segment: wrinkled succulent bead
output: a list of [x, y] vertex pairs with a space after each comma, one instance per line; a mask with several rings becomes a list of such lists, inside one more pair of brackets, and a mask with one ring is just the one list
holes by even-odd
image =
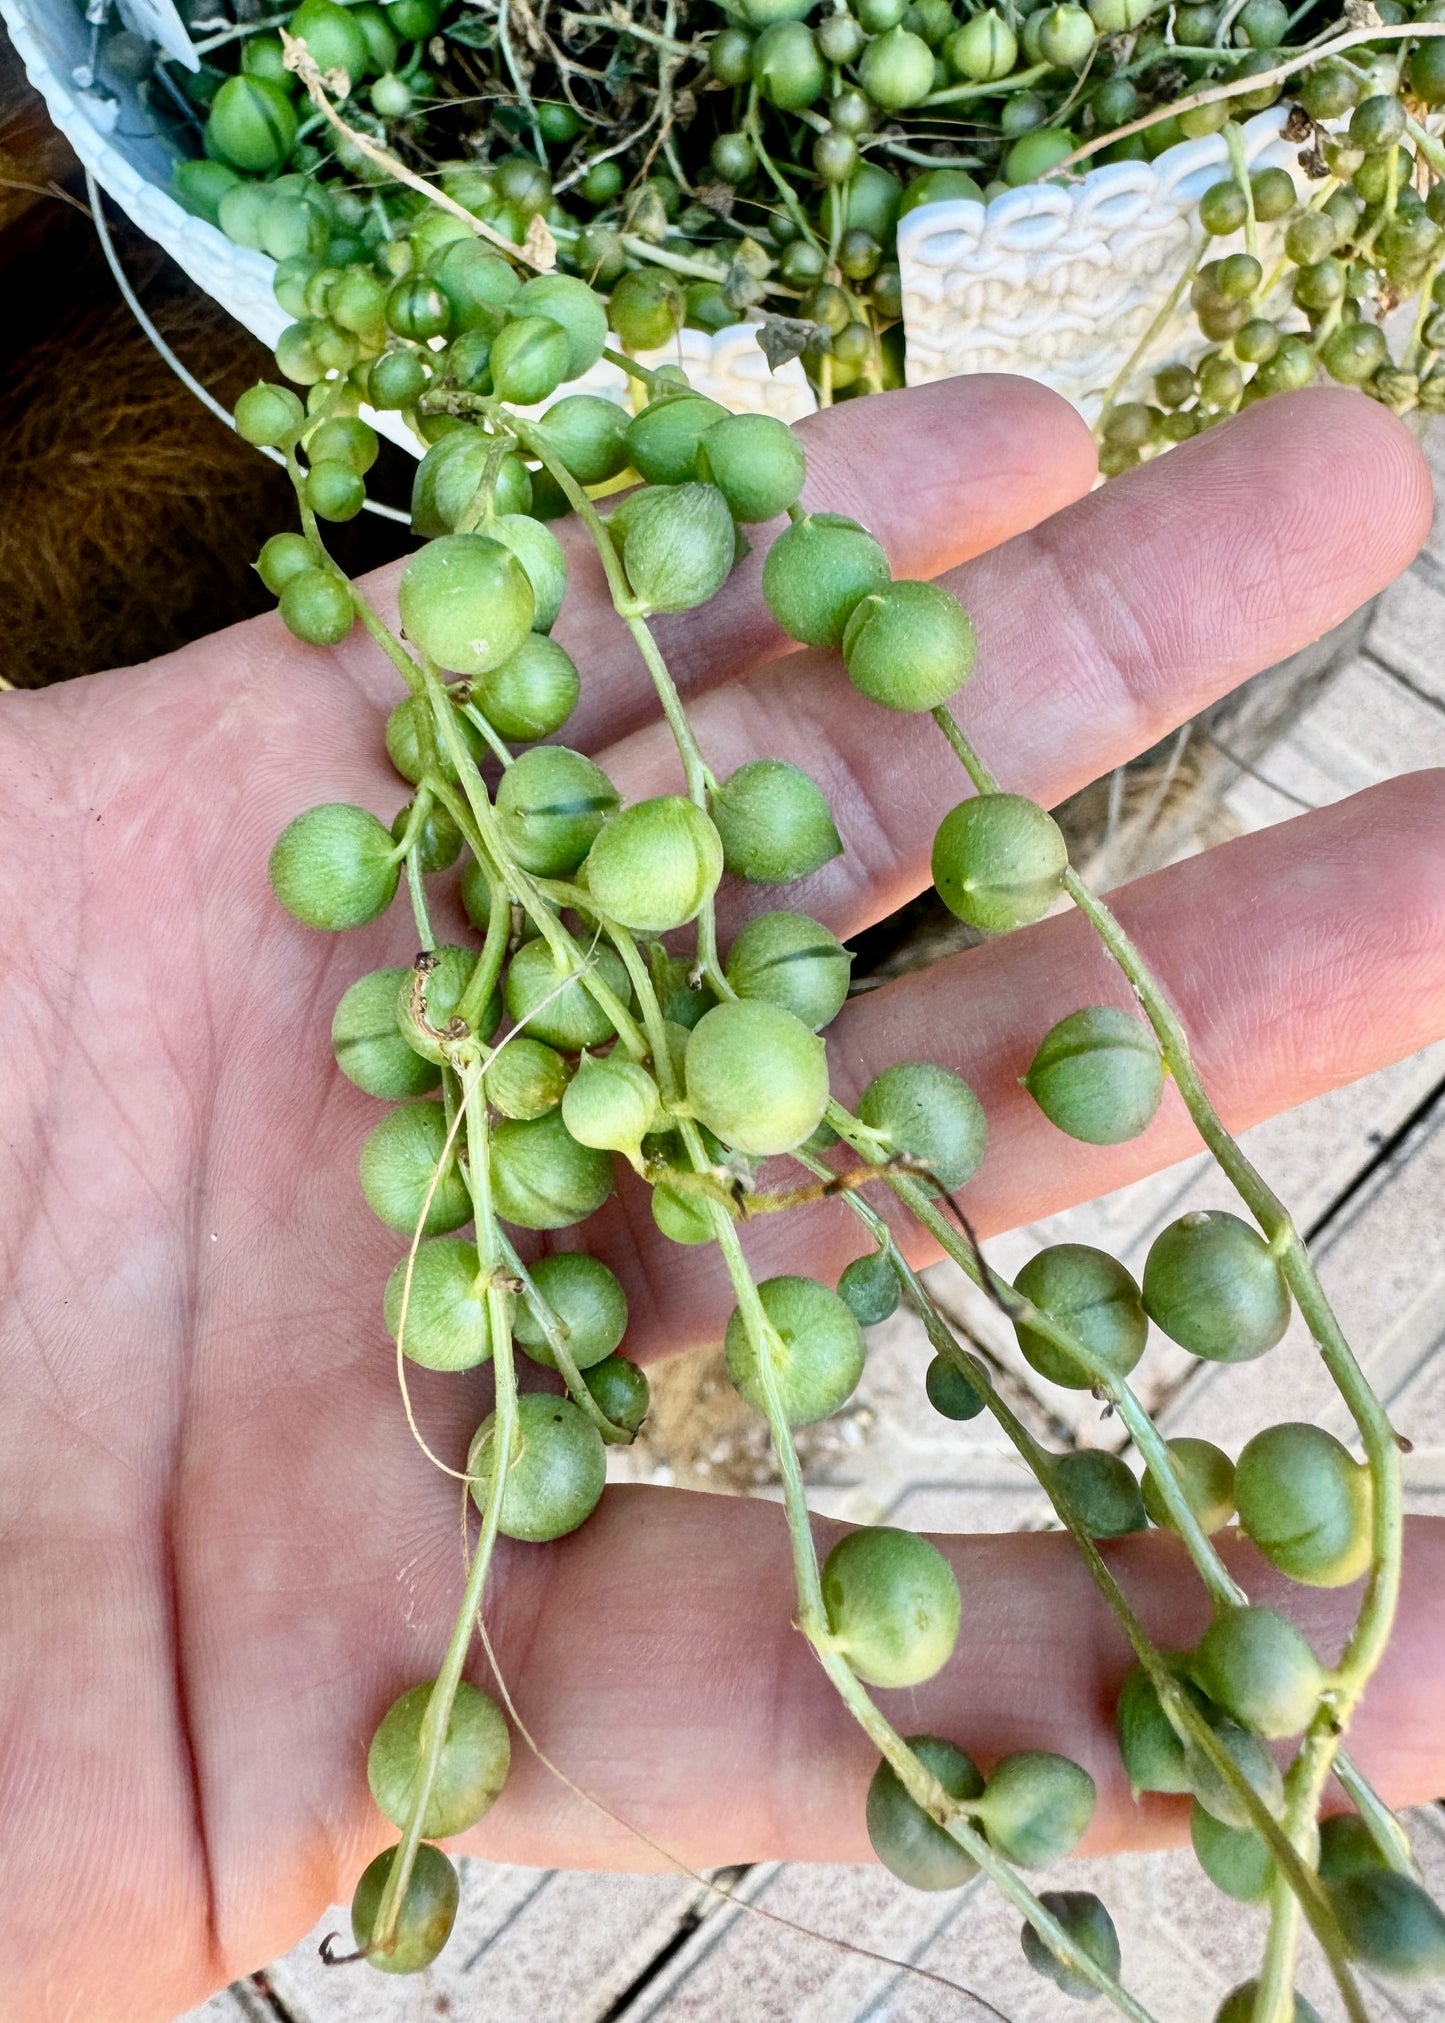
[[[1116, 1928], [1103, 1902], [1090, 1892], [1042, 1892], [1039, 1903], [1060, 1924], [1074, 1944], [1106, 1974], [1117, 1979], [1123, 1958]], [[1099, 1992], [1092, 1981], [1057, 1955], [1031, 1925], [1025, 1922], [1020, 1935], [1021, 1949], [1029, 1965], [1056, 1985], [1064, 1995], [1081, 2000], [1093, 1998]]]
[[1096, 1797], [1094, 1781], [1076, 1762], [1053, 1752], [1030, 1750], [1004, 1756], [990, 1773], [977, 1811], [991, 1845], [1008, 1861], [1027, 1868], [1042, 1868], [1073, 1851], [1092, 1818]]
[[740, 766], [711, 796], [710, 811], [722, 842], [726, 869], [735, 875], [763, 885], [784, 883], [813, 874], [843, 849], [826, 797], [813, 779], [800, 768], [776, 759], [759, 759]]
[[[1183, 1436], [1165, 1442], [1183, 1497], [1206, 1536], [1223, 1529], [1234, 1514], [1235, 1467], [1229, 1457], [1214, 1444], [1198, 1438]], [[1152, 1521], [1163, 1529], [1175, 1529], [1152, 1470], [1145, 1469], [1142, 1491], [1145, 1507]]]
[[1283, 1616], [1267, 1608], [1250, 1606], [1228, 1609], [1216, 1617], [1192, 1653], [1191, 1672], [1204, 1693], [1248, 1730], [1267, 1739], [1279, 1739], [1300, 1733], [1313, 1713], [1326, 1677], [1305, 1636]]
[[828, 929], [805, 915], [777, 910], [756, 916], [737, 934], [728, 952], [725, 968], [726, 979], [740, 998], [764, 1000], [788, 1010], [816, 1032], [831, 1022], [847, 999], [852, 955]]
[[842, 642], [845, 665], [852, 683], [869, 699], [885, 707], [903, 711], [923, 711], [946, 701], [970, 677], [976, 660], [977, 642], [972, 622], [955, 597], [932, 582], [895, 581], [861, 599], [849, 617]]
[[1235, 1492], [1241, 1528], [1273, 1566], [1292, 1579], [1311, 1586], [1336, 1587], [1358, 1580], [1370, 1566], [1372, 1489], [1370, 1474], [1330, 1432], [1310, 1424], [1290, 1421], [1254, 1435], [1241, 1452], [1236, 1469]]
[[958, 805], [942, 822], [933, 843], [932, 874], [941, 898], [955, 916], [981, 932], [996, 935], [1030, 923], [1045, 914], [1061, 892], [1068, 863], [1067, 847], [1054, 819], [1037, 804], [1021, 796], [1001, 793], [976, 796]]
[[[974, 1858], [911, 1797], [889, 1762], [881, 1761], [869, 1784], [864, 1815], [871, 1845], [880, 1862], [909, 1887], [929, 1891], [959, 1888], [979, 1872]], [[908, 1748], [954, 1800], [970, 1801], [982, 1796], [985, 1782], [969, 1755], [941, 1737], [922, 1735], [907, 1738]]]
[[[611, 1357], [622, 1341], [627, 1327], [628, 1305], [621, 1283], [604, 1263], [584, 1252], [553, 1252], [535, 1263], [530, 1274], [537, 1291], [561, 1324], [568, 1352], [578, 1369], [585, 1371]], [[514, 1326], [514, 1337], [534, 1361], [549, 1369], [557, 1366], [546, 1332], [526, 1296], [520, 1296]]]
[[397, 592], [403, 626], [409, 639], [441, 668], [473, 677], [500, 665], [517, 649], [532, 628], [537, 600], [522, 563], [502, 544], [479, 534], [451, 535], [435, 539], [408, 560]]
[[1281, 1271], [1263, 1238], [1239, 1217], [1225, 1211], [1192, 1211], [1168, 1226], [1150, 1246], [1143, 1277], [1144, 1306], [1152, 1319], [1180, 1346], [1205, 1359], [1226, 1363], [1247, 1361], [1266, 1353], [1283, 1336], [1290, 1318], [1290, 1296]]
[[338, 1065], [351, 1081], [368, 1094], [390, 1100], [422, 1095], [440, 1081], [440, 1066], [420, 1056], [401, 1033], [396, 1016], [398, 994], [407, 984], [412, 972], [402, 968], [382, 968], [364, 975], [350, 986], [337, 1005], [332, 1024], [332, 1044]]
[[[476, 949], [457, 945], [443, 945], [418, 960], [419, 981], [416, 970], [407, 972], [397, 994], [396, 1013], [398, 1028], [411, 1046], [426, 1059], [441, 1064], [448, 1056], [436, 1035], [446, 1033], [470, 981], [477, 959]], [[500, 1016], [500, 1005], [494, 1000], [475, 1022], [482, 1038], [490, 1038]]]
[[1092, 1144], [1118, 1144], [1139, 1135], [1153, 1118], [1163, 1094], [1164, 1064], [1154, 1035], [1141, 1021], [1116, 1007], [1094, 1006], [1070, 1014], [1051, 1028], [1041, 1043], [1022, 1083], [1050, 1121], [1073, 1138]]
[[[778, 1339], [768, 1345], [773, 1384], [786, 1421], [791, 1427], [812, 1423], [839, 1410], [855, 1390], [864, 1368], [865, 1350], [861, 1328], [851, 1309], [836, 1293], [808, 1276], [785, 1275], [762, 1281], [758, 1290], [764, 1312]], [[767, 1399], [755, 1344], [741, 1311], [735, 1309], [727, 1325], [724, 1347], [730, 1376], [743, 1401], [765, 1414]]]
[[884, 589], [892, 578], [884, 549], [857, 522], [839, 514], [812, 514], [785, 529], [769, 549], [763, 568], [763, 594], [775, 620], [790, 637], [814, 646], [840, 647], [849, 620], [861, 599]]
[[445, 1149], [448, 1124], [440, 1104], [424, 1100], [401, 1104], [376, 1125], [362, 1146], [359, 1167], [362, 1191], [372, 1209], [385, 1225], [412, 1236], [430, 1196], [422, 1229], [423, 1235], [443, 1235], [471, 1221], [471, 1199], [452, 1152], [434, 1189], [431, 1183]]
[[496, 793], [496, 812], [509, 850], [524, 870], [546, 877], [566, 877], [576, 870], [591, 848], [606, 819], [618, 805], [619, 795], [602, 769], [584, 755], [561, 746], [544, 746], [521, 754], [504, 773]]
[[282, 906], [303, 924], [319, 929], [337, 931], [365, 925], [387, 909], [395, 893], [400, 873], [391, 834], [377, 818], [361, 808], [338, 803], [311, 808], [294, 818], [280, 834], [270, 855], [269, 874], [272, 889]]
[[977, 1173], [987, 1147], [987, 1122], [980, 1102], [960, 1076], [932, 1062], [896, 1062], [871, 1081], [856, 1105], [859, 1120], [879, 1136], [885, 1155], [904, 1155], [927, 1168], [928, 1176], [953, 1193]]
[[636, 933], [662, 934], [690, 922], [714, 894], [723, 872], [723, 846], [710, 817], [690, 800], [674, 795], [643, 800], [611, 816], [601, 827], [586, 861], [585, 880], [588, 892], [604, 915]]
[[497, 1215], [521, 1228], [543, 1230], [567, 1227], [581, 1221], [601, 1207], [613, 1192], [614, 1176], [610, 1155], [576, 1143], [555, 1111], [535, 1120], [506, 1120], [496, 1125], [491, 1138], [493, 1191]]
[[794, 1149], [810, 1135], [822, 1119], [830, 1095], [824, 1044], [791, 1012], [763, 1000], [739, 1000], [720, 1004], [704, 1015], [689, 1036], [685, 1058], [686, 1094], [697, 1118], [729, 1146], [754, 1156], [770, 1156]]
[[[464, 1680], [458, 1682], [422, 1824], [422, 1833], [430, 1839], [444, 1839], [468, 1830], [490, 1809], [505, 1784], [510, 1762], [510, 1736], [501, 1708], [484, 1692]], [[426, 1681], [401, 1694], [388, 1709], [372, 1738], [367, 1761], [368, 1784], [380, 1812], [400, 1829], [406, 1825], [423, 1758], [422, 1726], [436, 1682]]]
[[687, 610], [707, 601], [721, 588], [732, 568], [736, 552], [736, 530], [722, 493], [712, 486], [693, 482], [671, 486], [652, 486], [632, 496], [612, 517], [621, 521], [623, 565], [635, 596], [648, 611], [665, 612]]
[[957, 1641], [962, 1606], [950, 1565], [934, 1545], [913, 1533], [892, 1527], [869, 1527], [849, 1533], [832, 1548], [822, 1568], [822, 1595], [833, 1642], [861, 1679], [879, 1687], [906, 1687], [923, 1683], [946, 1665]]
[[[1138, 1287], [1124, 1265], [1102, 1250], [1079, 1244], [1060, 1244], [1036, 1253], [1016, 1275], [1015, 1288], [1042, 1312], [1077, 1337], [1115, 1377], [1126, 1377], [1138, 1362], [1146, 1343], [1148, 1326]], [[1027, 1323], [1016, 1324], [1020, 1348], [1027, 1362], [1048, 1380], [1071, 1389], [1090, 1390], [1098, 1380], [1080, 1360]]]
[[[424, 1840], [418, 1847], [414, 1864], [400, 1908], [390, 1948], [367, 1953], [369, 1964], [380, 1971], [401, 1974], [419, 1973], [432, 1964], [444, 1947], [454, 1925], [460, 1894], [457, 1872], [440, 1850]], [[359, 1949], [369, 1947], [382, 1898], [397, 1849], [391, 1848], [378, 1855], [364, 1871], [353, 1894], [351, 1917], [354, 1939]]]
[[[500, 1530], [505, 1537], [530, 1542], [549, 1542], [578, 1528], [591, 1514], [602, 1495], [606, 1478], [605, 1448], [594, 1424], [569, 1398], [531, 1391], [517, 1399], [518, 1438], [507, 1466], [501, 1501]], [[467, 1463], [473, 1501], [485, 1511], [496, 1465], [496, 1415], [491, 1413], [482, 1423], [472, 1441]]]
[[475, 1245], [455, 1237], [439, 1237], [420, 1244], [413, 1258], [400, 1259], [388, 1279], [384, 1300], [385, 1323], [394, 1340], [401, 1331], [403, 1352], [421, 1367], [453, 1371], [476, 1367], [489, 1359], [493, 1351], [486, 1295]]
[[1087, 1535], [1093, 1539], [1110, 1538], [1145, 1530], [1147, 1521], [1137, 1481], [1127, 1463], [1119, 1456], [1099, 1449], [1082, 1449], [1059, 1456], [1053, 1465], [1054, 1482]]

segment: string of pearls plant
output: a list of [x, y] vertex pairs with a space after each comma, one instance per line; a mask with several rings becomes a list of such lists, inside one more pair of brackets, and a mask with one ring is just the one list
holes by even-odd
[[[647, 1189], [662, 1238], [718, 1247], [736, 1301], [724, 1338], [732, 1382], [768, 1422], [797, 1572], [797, 1628], [880, 1756], [865, 1805], [879, 1859], [919, 1889], [957, 1888], [981, 1869], [1019, 1913], [1027, 1960], [1068, 1994], [1102, 1996], [1133, 2023], [1151, 2018], [1125, 1984], [1117, 1934], [1100, 1899], [1031, 1880], [1079, 1843], [1096, 1803], [1091, 1776], [1065, 1756], [1030, 1748], [980, 1767], [959, 1736], [900, 1736], [869, 1692], [927, 1681], [970, 1636], [951, 1568], [931, 1542], [896, 1526], [852, 1530], [818, 1563], [793, 1433], [843, 1407], [865, 1368], [865, 1329], [910, 1302], [934, 1347], [919, 1400], [951, 1421], [993, 1412], [1073, 1536], [1139, 1660], [1118, 1698], [1118, 1745], [1134, 1790], [1190, 1794], [1198, 1861], [1221, 1891], [1271, 1906], [1264, 1963], [1219, 2009], [1215, 2023], [1298, 2023], [1314, 2014], [1293, 1986], [1301, 1927], [1318, 1936], [1351, 2019], [1366, 2016], [1355, 1971], [1445, 1972], [1445, 1921], [1413, 1874], [1404, 1834], [1342, 1750], [1351, 1715], [1387, 1641], [1399, 1586], [1402, 1526], [1398, 1443], [1340, 1331], [1289, 1216], [1218, 1120], [1177, 1019], [1121, 925], [1075, 874], [1052, 816], [995, 780], [950, 707], [976, 662], [974, 626], [946, 589], [894, 578], [882, 547], [853, 519], [803, 510], [804, 448], [779, 421], [733, 413], [610, 350], [606, 305], [580, 277], [532, 275], [438, 213], [448, 286], [465, 286], [470, 322], [444, 353], [390, 325], [365, 370], [436, 437], [418, 473], [415, 524], [425, 541], [402, 572], [394, 633], [327, 554], [321, 524], [356, 511], [377, 446], [352, 368], [278, 351], [288, 385], [257, 384], [235, 410], [240, 433], [287, 456], [302, 526], [269, 539], [257, 565], [295, 636], [325, 648], [362, 623], [398, 676], [385, 747], [409, 797], [390, 821], [350, 804], [312, 807], [284, 828], [269, 860], [276, 900], [310, 929], [339, 931], [377, 920], [406, 885], [420, 951], [413, 966], [361, 974], [337, 1004], [331, 1036], [340, 1070], [387, 1106], [361, 1151], [360, 1187], [382, 1226], [409, 1239], [383, 1302], [399, 1360], [458, 1374], [491, 1364], [496, 1400], [472, 1439], [464, 1477], [476, 1510], [464, 1596], [434, 1677], [411, 1686], [380, 1718], [367, 1765], [373, 1795], [400, 1838], [365, 1870], [353, 1899], [354, 1957], [392, 1974], [423, 1969], [444, 1946], [458, 1906], [458, 1874], [438, 1845], [505, 1800], [510, 1728], [497, 1702], [465, 1677], [499, 1535], [542, 1545], [584, 1524], [604, 1493], [607, 1446], [633, 1438], [649, 1406], [646, 1377], [626, 1356], [627, 1298], [609, 1266], [580, 1247], [524, 1254], [527, 1233], [581, 1230], [612, 1193], [619, 1158]], [[842, 848], [824, 793], [799, 767], [758, 759], [719, 780], [698, 745], [651, 625], [655, 615], [696, 609], [722, 589], [755, 526], [787, 517], [762, 570], [767, 605], [790, 638], [840, 655], [839, 675], [882, 711], [933, 712], [970, 789], [938, 826], [932, 874], [951, 911], [989, 936], [1028, 926], [1066, 897], [1086, 915], [1134, 991], [1138, 1012], [1085, 1004], [1038, 1037], [1019, 1072], [1061, 1140], [1114, 1145], [1146, 1127], [1171, 1075], [1236, 1202], [1175, 1221], [1152, 1245], [1140, 1285], [1104, 1251], [1068, 1243], [1042, 1251], [1010, 1286], [988, 1268], [957, 1199], [986, 1155], [985, 1114], [962, 1078], [927, 1060], [887, 1066], [849, 1112], [831, 1094], [826, 1032], [849, 990], [849, 952], [818, 920], [773, 907], [719, 947], [714, 898], [725, 871], [770, 892], [818, 869]], [[562, 547], [535, 509], [540, 495], [584, 525], [675, 737], [686, 790], [626, 804], [593, 759], [556, 742], [580, 694], [580, 670], [550, 634], [568, 588]], [[1233, 1364], [1271, 1352], [1297, 1306], [1354, 1421], [1363, 1459], [1310, 1423], [1273, 1426], [1232, 1459], [1206, 1442], [1162, 1439], [1130, 1382], [1152, 1325], [1198, 1357]], [[1145, 1463], [1142, 1485], [1119, 1456], [1045, 1451], [897, 1250], [881, 1208], [891, 1195], [992, 1298], [1043, 1379], [1109, 1401]], [[1157, 1650], [1095, 1543], [1153, 1522], [1178, 1534], [1212, 1604], [1210, 1626], [1191, 1651]], [[1232, 1517], [1275, 1568], [1308, 1587], [1366, 1580], [1357, 1619], [1336, 1663], [1326, 1665], [1285, 1615], [1250, 1601], [1220, 1559], [1215, 1537]], [[749, 1218], [827, 1197], [858, 1218], [864, 1249], [834, 1288], [802, 1274], [754, 1281], [739, 1233]], [[523, 416], [606, 354], [634, 374], [637, 410], [580, 393]], [[437, 943], [429, 887], [458, 870], [470, 941]], [[1355, 1809], [1320, 1823], [1322, 1790], [1333, 1770]], [[1267, 1744], [1293, 1745], [1283, 1773]]]
[[[303, 0], [299, 7], [221, 27], [200, 45], [207, 62], [149, 102], [177, 124], [176, 195], [238, 242], [277, 259], [276, 296], [297, 322], [288, 365], [347, 370], [364, 360], [372, 331], [413, 340], [469, 334], [474, 310], [462, 275], [445, 257], [441, 193], [464, 245], [481, 230], [601, 289], [622, 348], [655, 351], [685, 326], [713, 332], [754, 315], [770, 358], [801, 357], [821, 403], [903, 384], [905, 352], [898, 223], [923, 204], [996, 194], [1223, 133], [1229, 166], [1200, 196], [1194, 244], [1158, 319], [1105, 396], [1102, 466], [1110, 475], [1211, 425], [1248, 402], [1326, 376], [1361, 387], [1396, 411], [1445, 411], [1444, 0], [1349, 0], [1344, 11], [1274, 0], [1108, 0], [954, 9], [947, 0], [703, 0], [582, 12], [564, 6], [445, 6], [442, 0]], [[1305, 196], [1283, 166], [1248, 172], [1239, 122], [1287, 93]], [[1147, 401], [1130, 384], [1160, 363], [1156, 343], [1186, 291], [1200, 334], [1193, 356], [1161, 366]]]

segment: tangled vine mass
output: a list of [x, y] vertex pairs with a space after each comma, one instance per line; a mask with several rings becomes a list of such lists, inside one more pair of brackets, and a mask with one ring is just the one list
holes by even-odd
[[[1321, 368], [1397, 408], [1445, 406], [1445, 187], [1433, 108], [1445, 100], [1445, 2], [1357, 4], [1342, 25], [1272, 0], [954, 11], [946, 0], [856, 0], [813, 19], [808, 0], [575, 8], [307, 0], [287, 16], [191, 17], [211, 63], [186, 88], [111, 42], [203, 144], [175, 175], [184, 200], [278, 262], [279, 374], [237, 404], [240, 434], [286, 459], [301, 525], [268, 540], [256, 565], [294, 636], [325, 649], [363, 625], [398, 677], [385, 748], [410, 797], [390, 822], [347, 804], [297, 814], [269, 860], [276, 900], [308, 928], [341, 932], [377, 920], [406, 886], [420, 955], [355, 979], [334, 1010], [336, 1063], [386, 1109], [363, 1145], [359, 1185], [381, 1224], [408, 1239], [383, 1299], [399, 1367], [492, 1372], [495, 1406], [476, 1429], [462, 1475], [475, 1508], [463, 1599], [435, 1676], [403, 1692], [378, 1725], [366, 1765], [375, 1803], [400, 1835], [356, 1886], [351, 1957], [402, 1974], [437, 1958], [458, 1910], [459, 1876], [439, 1846], [504, 1801], [512, 1734], [504, 1708], [465, 1676], [499, 1536], [545, 1545], [584, 1524], [605, 1492], [607, 1446], [631, 1441], [649, 1409], [619, 1279], [583, 1248], [538, 1252], [525, 1233], [584, 1229], [627, 1162], [668, 1240], [717, 1247], [732, 1287], [727, 1369], [770, 1432], [794, 1554], [797, 1628], [879, 1754], [865, 1815], [879, 1860], [918, 1889], [957, 1888], [982, 1870], [1020, 1914], [1025, 1958], [1059, 1987], [1146, 2023], [1103, 1902], [1029, 1881], [1080, 1842], [1096, 1801], [1085, 1769], [1032, 1748], [979, 1769], [961, 1737], [900, 1736], [868, 1690], [919, 1685], [947, 1664], [962, 1630], [958, 1586], [933, 1544], [896, 1526], [852, 1530], [818, 1564], [793, 1432], [844, 1407], [864, 1372], [866, 1332], [906, 1302], [927, 1330], [926, 1405], [952, 1422], [991, 1412], [1072, 1536], [1138, 1660], [1117, 1698], [1117, 1745], [1133, 1791], [1188, 1794], [1197, 1860], [1220, 1891], [1271, 1911], [1260, 1973], [1227, 1996], [1215, 2023], [1309, 2023], [1294, 1977], [1303, 1926], [1318, 1938], [1350, 2018], [1365, 2017], [1356, 1972], [1445, 1973], [1445, 1918], [1420, 1886], [1401, 1827], [1346, 1753], [1348, 1724], [1389, 1637], [1401, 1576], [1400, 1446], [1336, 1321], [1288, 1213], [1221, 1124], [1145, 958], [1075, 871], [1051, 814], [995, 780], [952, 709], [979, 651], [968, 613], [937, 583], [899, 580], [863, 525], [803, 508], [804, 446], [779, 420], [726, 411], [652, 356], [680, 329], [756, 319], [772, 357], [801, 356], [822, 402], [902, 383], [900, 213], [1223, 130], [1231, 171], [1204, 193], [1187, 285], [1207, 352], [1158, 370], [1149, 403], [1104, 390], [1102, 467], [1112, 473]], [[925, 1060], [888, 1065], [849, 1112], [832, 1093], [826, 1032], [849, 993], [850, 953], [823, 924], [785, 906], [759, 912], [720, 948], [714, 900], [724, 873], [773, 892], [819, 869], [843, 849], [825, 794], [798, 766], [762, 758], [718, 779], [688, 720], [650, 621], [707, 604], [770, 521], [762, 591], [789, 638], [839, 655], [844, 678], [881, 711], [930, 713], [960, 763], [960, 801], [938, 826], [931, 869], [941, 900], [976, 933], [1006, 935], [1067, 901], [1085, 915], [1132, 990], [1137, 1010], [1083, 1005], [1042, 1035], [1019, 1074], [1062, 1142], [1120, 1144], [1147, 1128], [1172, 1078], [1235, 1203], [1181, 1217], [1154, 1241], [1140, 1282], [1103, 1250], [1060, 1243], [1006, 1282], [981, 1256], [960, 1197], [987, 1153], [983, 1108], [960, 1076]], [[551, 633], [568, 588], [560, 516], [584, 527], [676, 741], [684, 791], [625, 804], [604, 769], [560, 742], [583, 677]], [[1350, 1413], [1360, 1454], [1310, 1423], [1269, 1427], [1232, 1458], [1205, 1440], [1162, 1438], [1130, 1382], [1153, 1327], [1200, 1359], [1237, 1364], [1274, 1351], [1297, 1310]], [[1037, 1374], [1108, 1403], [1142, 1459], [1045, 1450], [899, 1250], [882, 1209], [892, 1198], [1004, 1313]], [[360, 512], [379, 441], [361, 406], [403, 415], [423, 445], [394, 632], [327, 553], [322, 529]], [[1154, 1645], [1097, 1543], [1153, 1524], [1176, 1534], [1210, 1601], [1211, 1623], [1192, 1651]], [[748, 1219], [826, 1197], [857, 1220], [861, 1252], [834, 1288], [802, 1274], [754, 1281], [739, 1233]], [[1278, 1572], [1308, 1587], [1364, 1583], [1355, 1623], [1331, 1666], [1283, 1614], [1250, 1601], [1215, 1540], [1234, 1521]], [[1284, 169], [1246, 170], [1237, 121], [1289, 89], [1306, 195]], [[428, 881], [457, 876], [470, 940], [437, 943]], [[629, 376], [630, 404], [569, 388], [603, 359]], [[1320, 1819], [1332, 1775], [1353, 1809]]]

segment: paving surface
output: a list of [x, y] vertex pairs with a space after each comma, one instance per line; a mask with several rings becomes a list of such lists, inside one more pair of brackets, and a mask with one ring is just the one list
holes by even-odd
[[[460, 1927], [438, 1969], [413, 1983], [322, 1970], [315, 1937], [181, 2021], [195, 2023], [597, 2023], [964, 2023], [991, 2013], [1027, 2023], [1086, 2013], [1023, 1967], [1014, 1916], [987, 1889], [920, 1897], [878, 1869], [762, 1866], [723, 1878], [735, 1894], [726, 1904], [682, 1879], [535, 1873], [466, 1862]], [[1445, 1044], [1248, 1133], [1249, 1150], [1308, 1230], [1326, 1285], [1375, 1384], [1415, 1447], [1406, 1464], [1410, 1507], [1445, 1512], [1445, 1246], [1414, 1242], [1411, 1232], [1438, 1230], [1445, 1175]], [[1445, 764], [1445, 530], [1437, 529], [1429, 549], [1379, 603], [1362, 638], [1283, 733], [1234, 771], [1167, 829], [1169, 856], [1331, 801], [1397, 772]], [[834, 1469], [815, 1503], [840, 1515], [993, 1530], [1044, 1522], [1042, 1498], [986, 1419], [935, 1433], [916, 1410], [922, 1330], [903, 1317], [874, 1332], [854, 1426], [857, 1465]], [[1257, 1955], [1263, 1916], [1205, 1890], [1190, 1856], [1172, 1853], [1069, 1866], [1068, 1887], [1100, 1887], [1120, 1929], [1129, 1984], [1164, 2023], [1203, 2023]], [[1201, 1432], [1233, 1450], [1263, 1423], [1310, 1414], [1344, 1432], [1344, 1414], [1295, 1340], [1259, 1363], [1223, 1372], [1157, 1342], [1148, 1361], [1149, 1400], [1169, 1433]], [[1191, 1205], [1218, 1204], [1221, 1187], [1200, 1159], [998, 1242], [993, 1259], [1008, 1272], [1041, 1243], [1067, 1238], [1103, 1244], [1137, 1270], [1154, 1231]], [[932, 1274], [939, 1297], [990, 1336], [1026, 1404], [1084, 1445], [1118, 1439], [1087, 1396], [1061, 1394], [1033, 1377], [954, 1268]], [[1445, 2018], [1445, 1994], [1375, 1987], [1371, 2007], [1380, 2020]], [[1445, 1813], [1427, 1807], [1410, 1821], [1423, 1867], [1445, 1894]], [[985, 1995], [992, 2011], [929, 1979], [854, 1957], [825, 1942], [831, 1933]], [[1300, 1982], [1327, 2019], [1337, 2014], [1316, 1962]], [[1445, 429], [1437, 428], [1428, 449], [1445, 481]], [[749, 1913], [747, 1904], [806, 1928], [809, 1937]]]

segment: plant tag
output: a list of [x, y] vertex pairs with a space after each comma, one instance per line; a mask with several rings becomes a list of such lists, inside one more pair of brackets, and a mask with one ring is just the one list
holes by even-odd
[[201, 62], [174, 0], [118, 0], [118, 8], [126, 27], [156, 45], [167, 55], [194, 72], [201, 68]]

